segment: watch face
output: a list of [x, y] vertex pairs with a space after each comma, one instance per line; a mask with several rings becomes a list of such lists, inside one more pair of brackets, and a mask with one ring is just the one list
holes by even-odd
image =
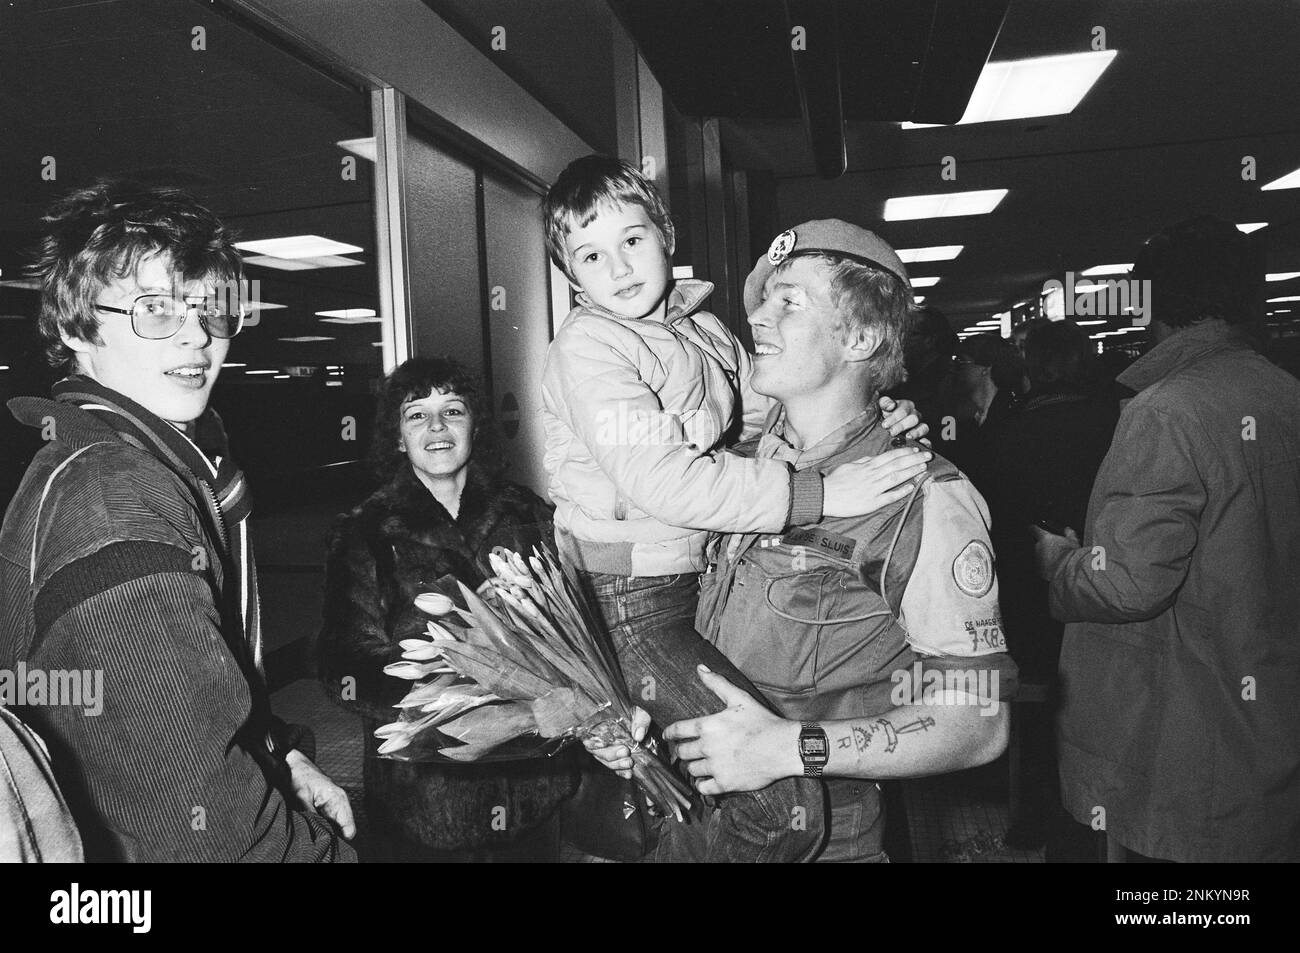
[[799, 740], [800, 752], [803, 759], [811, 761], [824, 761], [828, 758], [829, 750], [828, 740], [823, 730], [813, 730], [802, 733]]

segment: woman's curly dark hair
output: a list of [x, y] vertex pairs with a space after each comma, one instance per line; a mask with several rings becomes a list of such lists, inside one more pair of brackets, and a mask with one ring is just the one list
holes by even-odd
[[386, 484], [405, 466], [409, 466], [407, 455], [399, 448], [401, 408], [405, 402], [429, 397], [435, 390], [443, 394], [455, 394], [467, 401], [473, 421], [473, 444], [470, 467], [487, 474], [497, 474], [505, 467], [497, 442], [489, 398], [475, 373], [464, 365], [448, 357], [417, 357], [404, 362], [385, 379], [379, 392], [368, 464], [373, 476]]

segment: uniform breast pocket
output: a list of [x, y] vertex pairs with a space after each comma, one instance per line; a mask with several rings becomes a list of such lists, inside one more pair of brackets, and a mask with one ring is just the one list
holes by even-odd
[[736, 579], [719, 632], [718, 647], [759, 687], [776, 697], [805, 697], [815, 690], [822, 625], [836, 614], [841, 591], [836, 570], [824, 569], [786, 574], [767, 574], [748, 560], [737, 568]]

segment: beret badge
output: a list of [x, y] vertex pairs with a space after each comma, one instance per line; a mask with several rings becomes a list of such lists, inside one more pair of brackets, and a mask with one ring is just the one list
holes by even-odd
[[777, 236], [772, 242], [767, 253], [767, 260], [774, 266], [779, 265], [790, 253], [794, 249], [797, 239], [796, 233], [792, 230], [786, 230]]

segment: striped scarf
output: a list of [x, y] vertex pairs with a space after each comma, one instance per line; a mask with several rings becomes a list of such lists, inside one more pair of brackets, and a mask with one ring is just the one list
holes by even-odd
[[227, 603], [222, 614], [237, 620], [258, 681], [262, 667], [262, 650], [256, 576], [249, 547], [248, 518], [251, 513], [251, 498], [243, 474], [230, 458], [227, 439], [218, 414], [209, 407], [195, 423], [193, 439], [126, 396], [84, 376], [75, 375], [56, 382], [51, 393], [56, 401], [71, 403], [112, 427], [124, 441], [151, 454], [194, 489], [199, 512], [207, 515], [213, 537], [219, 542]]

